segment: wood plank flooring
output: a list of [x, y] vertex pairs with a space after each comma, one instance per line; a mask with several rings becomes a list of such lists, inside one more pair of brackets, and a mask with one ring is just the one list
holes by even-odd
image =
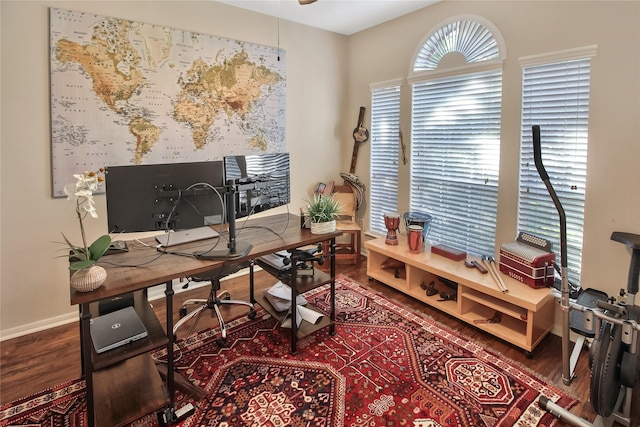
[[[37, 392], [81, 375], [78, 326], [76, 322], [9, 340], [1, 343], [0, 374], [0, 403], [5, 403]], [[588, 351], [582, 351], [576, 370], [576, 377], [570, 385], [565, 387], [562, 380], [561, 340], [558, 336], [548, 335], [535, 350], [531, 358], [527, 358], [522, 350], [501, 341], [475, 328], [457, 320], [378, 282], [370, 282], [366, 274], [366, 261], [363, 257], [359, 267], [338, 262], [338, 272], [346, 275], [389, 298], [432, 317], [437, 322], [513, 361], [547, 379], [556, 386], [565, 390], [581, 400], [572, 410], [573, 414], [592, 420], [595, 415], [589, 402], [589, 382]], [[234, 299], [248, 299], [248, 275], [223, 281], [223, 289], [229, 289]], [[175, 319], [178, 320], [177, 310], [187, 298], [206, 298], [210, 289], [206, 287], [176, 294], [174, 298]], [[637, 427], [640, 416], [640, 387], [636, 387], [632, 404], [634, 414], [632, 426]], [[222, 308], [227, 319], [244, 314], [247, 309], [235, 306]], [[269, 286], [274, 283], [273, 278], [264, 272], [256, 274], [256, 286]], [[217, 325], [215, 318], [207, 314], [198, 321], [197, 329]], [[153, 301], [154, 309], [161, 320], [165, 319], [165, 308], [164, 299]], [[178, 332], [179, 339], [189, 333], [189, 328], [186, 324], [184, 329]]]

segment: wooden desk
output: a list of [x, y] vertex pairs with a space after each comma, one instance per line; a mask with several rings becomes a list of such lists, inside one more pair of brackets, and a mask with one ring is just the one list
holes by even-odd
[[[236, 237], [238, 241], [252, 244], [253, 248], [247, 256], [228, 261], [220, 260], [199, 260], [192, 257], [161, 253], [155, 249], [156, 242], [152, 237], [143, 241], [154, 247], [146, 247], [130, 244], [128, 253], [111, 255], [101, 260], [108, 273], [105, 283], [99, 289], [89, 292], [78, 292], [72, 289], [70, 297], [72, 305], [79, 304], [82, 371], [86, 381], [88, 422], [90, 426], [116, 427], [128, 424], [143, 415], [165, 408], [172, 416], [174, 411], [173, 338], [173, 295], [172, 280], [176, 278], [194, 276], [232, 264], [250, 261], [264, 255], [330, 240], [332, 254], [335, 247], [335, 239], [341, 232], [313, 236], [308, 229], [300, 229], [300, 217], [289, 214], [280, 214], [246, 221], [238, 220]], [[136, 309], [150, 335], [141, 340], [99, 355], [93, 348], [90, 332], [90, 318], [97, 313], [96, 307], [99, 300], [109, 298], [134, 291]], [[147, 303], [147, 288], [165, 283], [166, 313], [166, 332]], [[218, 241], [217, 250], [226, 246], [226, 239], [220, 238], [185, 244], [171, 248], [171, 252], [183, 254], [208, 250]], [[165, 345], [167, 350], [167, 377], [165, 389], [149, 352]], [[335, 288], [335, 261], [332, 255], [330, 283], [333, 292]], [[292, 352], [295, 353], [295, 345], [298, 333], [294, 320], [292, 331]], [[334, 328], [335, 314], [332, 306], [330, 326]], [[298, 291], [297, 286], [292, 286], [293, 302]], [[295, 269], [292, 275], [293, 283], [297, 283]]]

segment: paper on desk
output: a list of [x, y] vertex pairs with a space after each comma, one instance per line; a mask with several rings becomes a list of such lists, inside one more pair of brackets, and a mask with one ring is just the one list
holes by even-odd
[[[297, 305], [297, 312], [296, 321], [298, 328], [303, 320], [316, 325], [322, 320], [323, 316], [322, 314], [301, 305]], [[291, 328], [291, 315], [290, 310], [285, 319], [281, 322], [281, 327], [286, 328]]]
[[[291, 288], [287, 285], [280, 281], [265, 291], [265, 297], [277, 312], [281, 312], [287, 310], [291, 307]], [[306, 305], [307, 301], [302, 295], [298, 295], [295, 302], [299, 305]]]

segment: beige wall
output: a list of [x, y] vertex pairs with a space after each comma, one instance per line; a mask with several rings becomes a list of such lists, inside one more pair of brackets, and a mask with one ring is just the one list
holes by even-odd
[[[425, 36], [442, 22], [456, 16], [474, 15], [489, 20], [500, 30], [506, 42], [507, 58], [504, 67], [502, 147], [497, 242], [512, 241], [517, 232], [515, 223], [518, 169], [520, 82], [520, 57], [592, 45], [599, 46], [592, 62], [589, 162], [583, 268], [584, 286], [597, 287], [611, 294], [625, 284], [630, 251], [608, 239], [613, 230], [640, 232], [640, 2], [523, 2], [446, 1], [347, 38], [283, 21], [280, 26], [280, 44], [287, 52], [287, 148], [292, 157], [292, 210], [296, 210], [316, 182], [339, 178], [339, 172], [348, 170], [353, 146], [351, 132], [357, 120], [358, 107], [370, 105], [369, 84], [407, 76], [414, 52]], [[69, 202], [50, 198], [50, 162], [48, 68], [48, 7], [59, 7], [146, 22], [273, 46], [277, 45], [277, 20], [212, 2], [150, 1], [34, 2], [1, 1], [1, 105], [0, 334], [8, 336], [74, 318], [76, 309], [70, 306], [65, 261], [55, 258], [61, 231], [69, 232], [77, 228]], [[402, 128], [406, 142], [410, 145], [409, 109], [410, 89], [403, 87]], [[356, 172], [368, 184], [369, 142], [361, 147]], [[106, 231], [104, 198], [97, 198], [101, 219], [91, 223], [90, 235], [96, 236]], [[408, 166], [401, 165], [401, 189], [408, 189]], [[407, 209], [407, 191], [401, 191], [399, 211]], [[366, 222], [366, 206], [359, 214]]]
[[[521, 71], [519, 58], [596, 45], [598, 53], [592, 59], [591, 78], [588, 163], [582, 280], [583, 286], [600, 289], [617, 296], [619, 288], [626, 287], [630, 251], [621, 244], [610, 240], [612, 231], [626, 231], [640, 234], [640, 1], [589, 1], [585, 2], [515, 1], [445, 1], [349, 37], [349, 112], [355, 112], [360, 102], [370, 94], [369, 84], [407, 77], [417, 48], [428, 34], [453, 17], [475, 16], [487, 20], [497, 27], [506, 42], [507, 56], [503, 71], [503, 99], [498, 221], [496, 240], [497, 244], [514, 240], [517, 233], [516, 227], [520, 118]], [[405, 81], [402, 92], [401, 126], [406, 144], [410, 150], [410, 88]], [[400, 164], [400, 183], [399, 212], [408, 211], [409, 165]], [[368, 183], [369, 143], [360, 148], [357, 172]], [[348, 156], [347, 150], [343, 149], [342, 156]]]
[[[69, 304], [68, 270], [63, 259], [58, 258], [62, 231], [79, 239], [72, 206], [65, 198], [51, 199], [48, 52], [48, 7], [64, 8], [166, 26], [271, 46], [278, 45], [277, 19], [208, 1], [85, 1], [4, 1], [0, 2], [2, 50], [1, 87], [1, 238], [0, 329], [3, 337], [77, 318], [77, 308]], [[335, 155], [344, 138], [339, 131], [345, 127], [341, 114], [345, 107], [347, 75], [346, 37], [296, 24], [280, 22], [280, 46], [286, 50], [287, 97], [286, 114], [286, 146], [291, 155], [292, 177], [292, 201], [290, 211], [297, 212], [307, 194], [311, 194], [316, 182], [337, 179], [342, 168]], [[100, 219], [87, 221], [89, 238], [94, 238], [107, 232], [104, 196], [97, 196]]]

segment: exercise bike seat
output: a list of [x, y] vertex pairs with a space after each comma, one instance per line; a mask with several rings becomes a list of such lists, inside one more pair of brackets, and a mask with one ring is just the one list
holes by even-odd
[[630, 248], [634, 250], [640, 250], [640, 235], [632, 233], [622, 232], [613, 232], [610, 239], [624, 244]]

